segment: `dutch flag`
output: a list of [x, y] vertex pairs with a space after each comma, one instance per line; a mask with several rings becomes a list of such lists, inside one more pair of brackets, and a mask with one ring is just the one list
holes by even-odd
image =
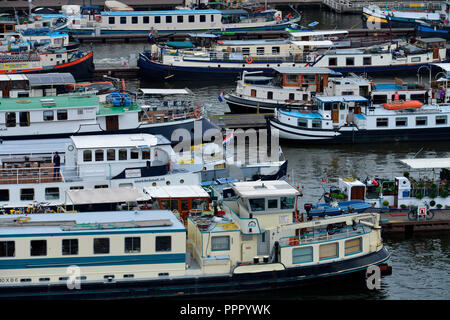
[[233, 133], [230, 133], [230, 134], [226, 136], [223, 140], [223, 145], [227, 145], [231, 143], [233, 140]]
[[222, 91], [218, 97], [219, 102], [223, 102], [224, 100], [224, 91]]

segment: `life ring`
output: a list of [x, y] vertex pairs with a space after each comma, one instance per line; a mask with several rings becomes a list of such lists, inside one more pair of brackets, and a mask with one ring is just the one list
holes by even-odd
[[19, 217], [15, 220], [22, 223], [25, 222], [29, 221], [31, 218], [31, 217], [30, 217], [23, 216]]
[[198, 119], [199, 117], [200, 119], [201, 113], [199, 109], [195, 109], [197, 110], [194, 110], [194, 117]]
[[248, 57], [244, 60], [249, 64], [251, 64], [253, 62], [253, 58], [250, 56], [246, 56]]
[[277, 22], [280, 22], [282, 20], [281, 16], [277, 16], [276, 19]]
[[100, 15], [96, 15], [95, 17], [95, 21], [97, 22], [101, 22], [101, 16]]

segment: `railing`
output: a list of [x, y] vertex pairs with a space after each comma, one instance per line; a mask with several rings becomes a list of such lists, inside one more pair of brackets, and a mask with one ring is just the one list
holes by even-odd
[[288, 246], [303, 245], [315, 243], [320, 242], [325, 242], [348, 238], [369, 233], [372, 230], [368, 227], [363, 225], [357, 225], [331, 230], [333, 231], [324, 231], [314, 232], [314, 231], [298, 236], [293, 236], [280, 238], [280, 246]]
[[232, 208], [224, 201], [223, 203], [228, 209], [233, 217], [233, 220], [236, 220], [237, 224], [239, 225], [240, 229], [243, 234], [259, 234], [261, 231], [259, 224], [258, 219], [252, 218], [242, 218], [234, 212]]

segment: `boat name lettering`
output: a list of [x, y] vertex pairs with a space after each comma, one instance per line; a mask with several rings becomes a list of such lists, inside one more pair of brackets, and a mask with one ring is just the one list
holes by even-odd
[[13, 277], [0, 277], [0, 283], [14, 283], [19, 282], [19, 278]]
[[165, 178], [157, 178], [155, 179], [146, 179], [136, 180], [133, 182], [137, 183], [152, 182], [161, 181], [165, 181]]

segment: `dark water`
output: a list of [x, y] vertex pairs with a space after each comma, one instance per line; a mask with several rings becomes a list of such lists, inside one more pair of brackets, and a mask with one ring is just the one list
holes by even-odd
[[[397, 299], [404, 300], [450, 300], [450, 234], [420, 235], [410, 239], [401, 238], [384, 240], [392, 255], [391, 262], [393, 274], [382, 279], [382, 289], [377, 291], [368, 290], [365, 286], [357, 285], [332, 286], [325, 290], [321, 289], [304, 291], [290, 290], [279, 292], [275, 295], [265, 293], [252, 295], [251, 298], [262, 299], [300, 300], [305, 299], [362, 299], [385, 300]], [[362, 179], [370, 175], [389, 176], [399, 174], [408, 169], [398, 160], [412, 157], [419, 151], [418, 157], [450, 157], [450, 144], [446, 142], [430, 142], [423, 143], [405, 143], [352, 145], [306, 146], [296, 143], [282, 143], [283, 152], [289, 163], [288, 171], [294, 184], [300, 184], [303, 188], [304, 202], [316, 202], [323, 192], [322, 178], [328, 180], [328, 187], [337, 183], [339, 177], [355, 176]], [[226, 103], [219, 103], [217, 97], [222, 90], [231, 91], [236, 87], [233, 82], [217, 82], [153, 83], [145, 80], [131, 79], [126, 81], [128, 89], [160, 87], [158, 88], [190, 88], [206, 107], [210, 115], [218, 115], [229, 111]], [[115, 65], [123, 63], [123, 60], [135, 57], [147, 44], [100, 44], [94, 46], [96, 64]], [[359, 28], [360, 15], [341, 15], [328, 11], [319, 11], [318, 6], [310, 10], [303, 9], [303, 21], [305, 25], [314, 21], [319, 21], [321, 29], [341, 28]], [[382, 75], [374, 78], [375, 82], [394, 82], [391, 78]], [[417, 76], [413, 73], [402, 78], [411, 81], [417, 80]], [[431, 176], [432, 172], [410, 173], [415, 174], [423, 174]], [[128, 63], [133, 64], [132, 58]]]

